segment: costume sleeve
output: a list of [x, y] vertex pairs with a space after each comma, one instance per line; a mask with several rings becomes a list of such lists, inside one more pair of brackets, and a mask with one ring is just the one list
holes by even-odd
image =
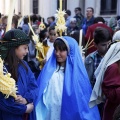
[[25, 112], [27, 108], [27, 106], [22, 104], [18, 103], [15, 102], [13, 97], [10, 96], [9, 98], [5, 99], [5, 97], [0, 91], [0, 110], [3, 111], [10, 112], [8, 113], [19, 115], [23, 115]]
[[107, 68], [106, 73], [105, 71], [104, 79], [102, 84], [102, 88], [103, 92], [109, 101], [113, 102], [117, 102], [120, 103], [120, 73], [118, 67], [119, 66], [115, 63], [113, 64]]
[[34, 101], [37, 97], [38, 90], [38, 86], [35, 78], [34, 75], [30, 69], [28, 65], [28, 75], [27, 73], [28, 77], [28, 89], [26, 93], [25, 93], [23, 97], [27, 99], [26, 100], [30, 103], [34, 102]]

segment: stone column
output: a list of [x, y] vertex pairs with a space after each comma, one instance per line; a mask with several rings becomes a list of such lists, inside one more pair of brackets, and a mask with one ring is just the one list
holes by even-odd
[[[47, 11], [47, 10], [49, 10], [49, 7], [48, 4], [49, 4], [49, 0], [46, 5], [44, 5], [46, 1], [45, 0], [41, 0], [39, 1], [39, 5], [38, 5], [38, 13], [41, 17], [44, 17], [45, 14], [47, 14], [49, 11]], [[47, 9], [46, 9], [46, 13], [44, 13], [45, 11], [44, 11], [44, 7], [46, 7]], [[46, 5], [47, 5], [47, 6]]]
[[0, 12], [1, 14], [5, 14], [5, 0], [0, 0]]
[[7, 15], [9, 14], [10, 4], [10, 0], [4, 0], [5, 2], [5, 13], [4, 11], [5, 15]]
[[[34, 14], [33, 13], [33, 0], [29, 0], [30, 2], [30, 15]], [[38, 1], [39, 1], [40, 0], [38, 0]], [[38, 6], [39, 8], [39, 5]]]
[[54, 16], [55, 12], [56, 14], [57, 6], [57, 0], [40, 0], [39, 3], [39, 7], [38, 14], [45, 18], [45, 22], [47, 19], [47, 17]]
[[23, 16], [28, 15], [30, 15], [31, 11], [31, 7], [30, 9], [32, 1], [33, 0], [21, 0], [21, 12]]
[[85, 9], [85, 0], [80, 0], [79, 4], [81, 9], [81, 13], [84, 15], [85, 11], [84, 7]]
[[20, 4], [18, 4], [18, 0], [16, 1], [15, 10], [15, 14], [18, 14], [18, 8]]
[[95, 2], [94, 11], [94, 15], [95, 17], [100, 16], [101, 3], [101, 0], [96, 0]]
[[21, 12], [21, 0], [17, 0], [15, 7], [15, 14], [19, 14], [17, 13]]

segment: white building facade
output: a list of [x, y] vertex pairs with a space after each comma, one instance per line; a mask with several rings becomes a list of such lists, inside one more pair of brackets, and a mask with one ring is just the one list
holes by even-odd
[[[110, 18], [112, 16], [120, 15], [120, 7], [119, 9], [120, 4], [120, 0], [63, 0], [63, 9], [67, 9], [71, 10], [72, 14], [73, 17], [74, 15], [74, 8], [76, 7], [80, 7], [82, 10], [83, 15], [85, 15], [86, 8], [89, 7], [93, 7], [94, 9], [94, 15], [97, 16], [102, 16], [106, 18]], [[39, 14], [40, 15], [46, 19], [47, 17], [52, 16], [56, 13], [56, 11], [59, 7], [59, 0], [15, 0], [17, 1], [15, 7], [15, 14], [18, 14], [20, 11], [22, 15], [29, 15], [33, 13]], [[10, 0], [0, 0], [0, 12], [5, 15], [9, 15], [8, 14], [10, 8], [9, 3], [12, 1]]]

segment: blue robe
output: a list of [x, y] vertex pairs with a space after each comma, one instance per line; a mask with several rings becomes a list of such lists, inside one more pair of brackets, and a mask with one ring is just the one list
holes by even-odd
[[[100, 118], [97, 106], [91, 108], [90, 109], [88, 105], [90, 97], [92, 91], [88, 76], [84, 65], [82, 61], [77, 42], [73, 39], [73, 38], [65, 36], [67, 37], [63, 37], [68, 44], [70, 50], [67, 57], [66, 62], [64, 77], [63, 91], [62, 96], [61, 115], [61, 120], [100, 120]], [[56, 58], [54, 54], [54, 52], [51, 57], [45, 65], [40, 74], [37, 81], [38, 81], [39, 89], [38, 99], [36, 101], [36, 108], [35, 106], [36, 112], [40, 113], [39, 112], [40, 108], [41, 109], [44, 111], [43, 118], [45, 118], [46, 113], [47, 109], [44, 103], [43, 102], [43, 93], [51, 78], [53, 74], [57, 67]], [[40, 118], [36, 119], [39, 120], [39, 119]]]
[[[27, 99], [28, 102], [30, 103], [34, 102], [35, 98], [36, 100], [37, 94], [37, 84], [33, 74], [28, 66], [26, 62], [24, 62], [28, 69], [28, 73], [22, 65], [19, 65], [18, 70], [19, 75], [17, 83], [18, 90], [18, 94]], [[22, 119], [27, 107], [25, 107], [27, 106], [19, 103], [16, 103], [13, 97], [10, 96], [9, 98], [5, 99], [5, 95], [3, 95], [0, 91], [0, 120], [22, 120]], [[34, 119], [33, 118], [33, 113], [34, 113], [33, 111], [31, 115], [30, 113], [29, 119], [32, 120], [36, 120]]]

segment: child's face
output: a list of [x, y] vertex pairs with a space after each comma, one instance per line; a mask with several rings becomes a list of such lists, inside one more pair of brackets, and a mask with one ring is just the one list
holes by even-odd
[[55, 54], [57, 62], [59, 62], [61, 66], [64, 66], [66, 61], [67, 55], [67, 51], [62, 51], [58, 49], [56, 49], [55, 52]]
[[57, 34], [55, 30], [50, 30], [49, 35], [50, 42], [54, 42], [57, 37]]
[[111, 39], [110, 41], [104, 42], [102, 42], [94, 45], [98, 48], [97, 49], [98, 53], [103, 56], [105, 55], [111, 42]]
[[21, 45], [15, 49], [16, 56], [20, 59], [22, 60], [27, 54], [28, 52], [28, 45], [27, 44], [25, 45]]

